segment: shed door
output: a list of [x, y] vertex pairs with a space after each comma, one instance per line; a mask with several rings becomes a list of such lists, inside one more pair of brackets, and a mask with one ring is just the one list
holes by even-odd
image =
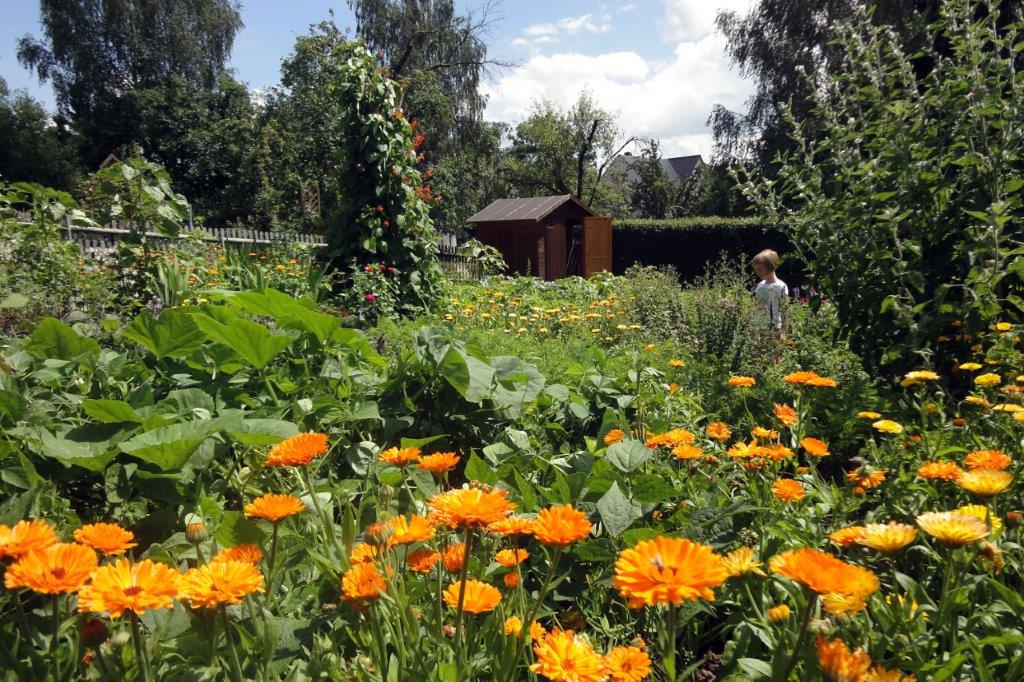
[[566, 277], [566, 234], [565, 225], [561, 222], [556, 222], [545, 227], [545, 271], [542, 277], [547, 280], [555, 280]]
[[583, 218], [584, 226], [584, 243], [583, 276], [587, 277], [599, 271], [612, 271], [612, 222], [611, 217], [591, 216]]

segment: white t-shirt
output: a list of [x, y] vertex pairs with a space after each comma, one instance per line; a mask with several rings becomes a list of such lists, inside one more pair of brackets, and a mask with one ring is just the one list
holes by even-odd
[[782, 298], [788, 297], [789, 291], [787, 286], [781, 279], [776, 279], [773, 283], [769, 283], [763, 280], [757, 284], [754, 292], [756, 300], [763, 304], [767, 311], [769, 323], [776, 329], [781, 329], [782, 325]]

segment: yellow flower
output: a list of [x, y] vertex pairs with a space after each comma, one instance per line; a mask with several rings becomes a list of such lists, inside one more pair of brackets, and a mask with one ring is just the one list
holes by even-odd
[[967, 362], [960, 364], [958, 368], [965, 371], [974, 371], [982, 368], [981, 364], [974, 362]]
[[992, 529], [991, 534], [994, 535], [1000, 531], [1003, 525], [1001, 519], [995, 514], [990, 512], [985, 505], [973, 504], [963, 506], [957, 509], [957, 512], [978, 518], [984, 522], [987, 520]]
[[529, 666], [530, 670], [554, 682], [600, 682], [606, 678], [605, 663], [603, 657], [596, 653], [587, 641], [577, 637], [572, 631], [554, 630], [535, 642], [534, 647], [537, 662]]
[[989, 531], [984, 521], [972, 516], [958, 512], [926, 512], [917, 516], [917, 522], [919, 527], [942, 544], [951, 547], [958, 547], [973, 543], [986, 537]]
[[882, 415], [880, 413], [872, 411], [859, 411], [856, 415], [860, 418], [873, 421], [880, 419]]
[[903, 430], [903, 426], [894, 421], [885, 419], [875, 421], [872, 425], [874, 429], [882, 433], [891, 434], [900, 434]]
[[672, 359], [669, 361], [669, 365], [675, 368], [682, 368], [685, 366], [685, 362], [680, 359]]
[[745, 376], [732, 376], [727, 382], [730, 387], [743, 389], [752, 387], [756, 384], [756, 380], [754, 378]]
[[829, 642], [819, 638], [816, 643], [817, 652], [820, 666], [825, 677], [829, 682], [861, 682], [867, 674], [872, 663], [868, 654], [861, 649], [852, 652], [842, 640], [836, 640]]
[[974, 383], [979, 387], [983, 388], [995, 386], [1001, 383], [1001, 378], [998, 374], [992, 373], [987, 373], [976, 376], [974, 379]]
[[767, 613], [768, 619], [775, 623], [779, 623], [788, 619], [791, 614], [791, 610], [789, 606], [785, 604], [779, 604], [768, 609]]
[[722, 560], [730, 577], [738, 577], [752, 573], [763, 576], [766, 574], [761, 570], [762, 562], [758, 561], [754, 553], [754, 549], [749, 547], [744, 547], [735, 550], [723, 556]]
[[913, 526], [896, 522], [891, 522], [887, 524], [876, 523], [866, 524], [862, 534], [858, 539], [858, 543], [876, 550], [888, 556], [893, 556], [916, 539], [917, 531]]
[[916, 370], [907, 373], [901, 382], [901, 386], [906, 387], [929, 381], [937, 381], [940, 377], [936, 372], [928, 370]]
[[211, 608], [227, 604], [238, 604], [245, 597], [255, 592], [264, 592], [263, 575], [253, 564], [242, 561], [220, 561], [189, 570], [182, 579], [181, 596], [190, 601], [193, 607], [206, 607]]
[[455, 582], [443, 591], [443, 599], [448, 606], [454, 609], [458, 608], [460, 596], [463, 602], [462, 608], [465, 612], [475, 614], [491, 612], [501, 600], [501, 595], [498, 589], [486, 583], [471, 578], [463, 583]]
[[836, 616], [845, 617], [857, 614], [866, 608], [867, 604], [865, 597], [858, 595], [853, 595], [838, 593], [829, 593], [822, 596], [822, 605], [825, 611], [830, 614]]
[[959, 486], [984, 499], [992, 497], [1006, 490], [1012, 481], [1012, 473], [1003, 470], [983, 468], [977, 468], [962, 472], [956, 482]]

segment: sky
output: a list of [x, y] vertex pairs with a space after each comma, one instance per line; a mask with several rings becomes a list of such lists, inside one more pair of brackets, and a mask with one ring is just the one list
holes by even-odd
[[[707, 159], [713, 142], [706, 121], [715, 103], [743, 112], [753, 85], [738, 74], [724, 54], [725, 40], [715, 29], [714, 18], [719, 8], [745, 13], [756, 0], [505, 0], [499, 7], [500, 17], [487, 37], [489, 56], [514, 63], [514, 67], [495, 72], [482, 88], [488, 99], [486, 119], [516, 122], [528, 114], [532, 101], [546, 97], [566, 109], [587, 88], [599, 105], [618, 114], [622, 136], [658, 137], [663, 157], [700, 153]], [[245, 26], [236, 37], [231, 63], [237, 77], [256, 91], [278, 83], [281, 59], [291, 51], [295, 38], [306, 32], [310, 24], [326, 19], [331, 8], [338, 26], [351, 29], [355, 24], [346, 2], [318, 2], [311, 0], [242, 0], [242, 16]], [[22, 88], [53, 109], [53, 91], [16, 62], [16, 40], [25, 34], [40, 35], [38, 2], [26, 0], [0, 0], [0, 76], [13, 88]], [[462, 11], [477, 8], [483, 0], [455, 0]]]

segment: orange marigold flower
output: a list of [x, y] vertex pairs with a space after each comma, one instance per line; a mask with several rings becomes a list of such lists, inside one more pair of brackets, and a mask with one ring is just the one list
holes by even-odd
[[871, 664], [870, 657], [861, 649], [852, 652], [842, 640], [836, 640], [828, 642], [818, 637], [816, 644], [819, 663], [826, 679], [830, 682], [861, 682], [867, 674]]
[[388, 547], [411, 544], [417, 542], [422, 542], [434, 538], [435, 530], [426, 517], [419, 515], [412, 515], [408, 517], [402, 516], [393, 517], [387, 520], [386, 524], [390, 530], [390, 534], [385, 542]]
[[91, 581], [78, 592], [78, 612], [108, 613], [111, 618], [119, 618], [127, 609], [139, 615], [150, 609], [170, 608], [178, 594], [182, 577], [179, 571], [165, 564], [147, 560], [134, 563], [122, 557], [114, 563], [100, 566], [92, 574]]
[[866, 490], [874, 488], [880, 485], [885, 479], [886, 475], [885, 471], [866, 468], [857, 469], [846, 473], [846, 480], [856, 487], [862, 488]]
[[82, 526], [74, 531], [74, 537], [76, 541], [92, 548], [104, 555], [113, 555], [122, 554], [129, 549], [136, 546], [133, 533], [116, 524], [106, 523], [96, 523]]
[[749, 459], [758, 456], [760, 449], [756, 441], [752, 439], [749, 443], [741, 441], [734, 444], [727, 450], [726, 454], [732, 458], [741, 459]]
[[917, 516], [916, 520], [919, 527], [942, 544], [951, 547], [957, 547], [973, 543], [985, 538], [989, 532], [988, 528], [984, 521], [974, 516], [957, 512], [926, 512]]
[[509, 572], [503, 575], [503, 583], [507, 589], [512, 589], [516, 587], [520, 584], [520, 578], [518, 572]]
[[328, 439], [326, 434], [320, 433], [301, 433], [283, 440], [273, 447], [268, 455], [265, 463], [268, 467], [291, 466], [305, 466], [316, 457], [325, 454], [328, 450]]
[[871, 667], [866, 676], [862, 678], [862, 682], [915, 682], [915, 676], [907, 674], [895, 669], [888, 669], [882, 666], [876, 666]]
[[407, 564], [412, 571], [419, 573], [429, 573], [442, 556], [438, 552], [424, 548], [420, 548], [410, 553], [406, 560]]
[[753, 573], [763, 576], [766, 574], [761, 570], [763, 563], [757, 560], [753, 548], [749, 547], [742, 547], [731, 552], [723, 556], [722, 560], [726, 568], [729, 577], [738, 577]]
[[823, 552], [809, 548], [801, 548], [780, 553], [769, 560], [771, 570], [796, 582], [821, 595], [833, 593], [866, 597], [879, 589], [879, 581], [876, 575], [870, 570], [850, 564]]
[[255, 592], [264, 592], [263, 574], [253, 564], [241, 561], [222, 561], [191, 569], [183, 575], [181, 589], [181, 597], [190, 601], [193, 607], [202, 608], [214, 608], [223, 605], [240, 603], [243, 598]]
[[587, 641], [576, 637], [572, 631], [554, 630], [535, 641], [534, 650], [538, 662], [530, 665], [530, 670], [541, 675], [554, 682], [600, 682], [606, 678], [604, 658], [596, 653]]
[[365, 542], [361, 542], [353, 545], [349, 558], [349, 563], [352, 564], [364, 562], [372, 562], [378, 554], [378, 550], [376, 546], [370, 544]]
[[441, 452], [423, 456], [417, 461], [417, 467], [438, 476], [452, 469], [457, 465], [461, 458], [453, 452]]
[[774, 415], [777, 421], [781, 424], [788, 427], [795, 425], [797, 421], [797, 413], [791, 406], [783, 404], [773, 403], [773, 409]]
[[509, 568], [513, 567], [525, 561], [529, 555], [526, 549], [506, 549], [497, 552], [495, 558], [497, 562], [502, 566]]
[[544, 544], [558, 546], [565, 546], [586, 538], [590, 533], [592, 525], [583, 512], [575, 509], [571, 505], [567, 504], [541, 510], [538, 514], [535, 524], [534, 535], [538, 541]]
[[712, 422], [707, 425], [706, 429], [707, 437], [712, 440], [720, 442], [726, 441], [731, 437], [732, 433], [731, 429], [723, 422]]
[[263, 557], [263, 553], [261, 548], [254, 544], [243, 544], [222, 550], [210, 560], [214, 562], [227, 561], [239, 561], [256, 565], [260, 563]]
[[461, 595], [463, 602], [463, 611], [474, 614], [486, 613], [492, 611], [501, 600], [501, 595], [499, 590], [491, 585], [478, 580], [471, 580], [463, 582], [455, 582], [445, 589], [442, 596], [446, 604], [453, 609], [458, 608], [459, 601]]
[[453, 528], [480, 527], [499, 521], [515, 510], [516, 505], [507, 499], [507, 490], [497, 489], [487, 491], [467, 486], [434, 495], [427, 503], [434, 518], [439, 523]]
[[348, 601], [356, 602], [373, 600], [379, 598], [386, 588], [386, 582], [373, 562], [362, 562], [353, 565], [343, 574], [341, 583], [343, 598]]
[[764, 440], [777, 440], [779, 436], [779, 432], [773, 429], [768, 429], [760, 426], [756, 426], [752, 429], [751, 434], [755, 439]]
[[756, 384], [756, 380], [752, 377], [744, 376], [731, 376], [727, 382], [730, 387], [743, 389], [752, 387]]
[[816, 388], [834, 388], [838, 386], [838, 382], [834, 379], [820, 376], [808, 380], [805, 385]]
[[276, 523], [295, 514], [305, 511], [306, 507], [300, 499], [291, 495], [269, 493], [255, 499], [244, 507], [244, 515], [250, 518], [259, 518]]
[[646, 440], [646, 447], [653, 449], [659, 447], [667, 447], [672, 448], [681, 445], [690, 444], [694, 442], [695, 438], [694, 434], [682, 428], [675, 428], [665, 433], [652, 436]]
[[837, 593], [829, 593], [822, 596], [822, 604], [825, 611], [832, 615], [843, 617], [854, 615], [864, 610], [867, 605], [866, 598], [859, 595], [852, 595]]
[[796, 502], [804, 498], [805, 494], [804, 486], [799, 482], [792, 479], [778, 479], [772, 485], [772, 492], [777, 499], [785, 503], [789, 503]]
[[917, 529], [910, 525], [896, 522], [890, 522], [886, 524], [878, 523], [865, 524], [862, 535], [858, 538], [857, 543], [871, 548], [888, 556], [893, 556], [915, 540], [917, 536]]
[[420, 458], [420, 449], [414, 446], [412, 447], [402, 448], [394, 447], [386, 449], [380, 453], [379, 457], [381, 461], [396, 467], [402, 468], [406, 467], [410, 464], [417, 462]]
[[958, 478], [962, 471], [958, 465], [954, 462], [943, 460], [927, 461], [921, 465], [918, 470], [918, 475], [923, 478], [928, 479], [936, 479], [954, 481]]
[[5, 585], [8, 589], [27, 588], [42, 594], [64, 594], [78, 591], [98, 565], [96, 552], [89, 547], [75, 543], [57, 543], [24, 555], [6, 568], [4, 579]]
[[819, 378], [818, 374], [812, 371], [795, 371], [782, 378], [787, 383], [794, 385], [799, 385], [804, 384], [813, 379]]
[[452, 573], [459, 573], [466, 560], [465, 549], [465, 543], [461, 542], [452, 545], [445, 549], [442, 555], [442, 559], [445, 569]]
[[789, 606], [785, 604], [778, 604], [768, 609], [767, 614], [768, 617], [772, 622], [777, 623], [787, 620], [791, 614], [791, 610]]
[[830, 453], [828, 444], [824, 441], [813, 437], [804, 437], [801, 441], [801, 445], [807, 454], [817, 457], [824, 457], [829, 455]]
[[725, 562], [708, 546], [692, 542], [688, 539], [660, 536], [651, 540], [639, 542], [635, 547], [621, 551], [616, 561], [613, 578], [613, 585], [627, 601], [632, 609], [643, 605], [668, 604], [678, 605], [684, 601], [702, 598], [710, 601], [714, 600], [713, 588], [721, 585], [729, 575]]
[[607, 653], [604, 659], [606, 674], [610, 675], [611, 682], [640, 682], [651, 675], [651, 660], [647, 652], [635, 646], [618, 646]]
[[980, 468], [1000, 470], [1008, 468], [1012, 463], [1012, 459], [1005, 453], [1000, 450], [991, 449], [987, 450], [978, 450], [970, 452], [966, 457], [964, 463], [968, 469], [975, 469]]
[[521, 632], [522, 627], [522, 623], [521, 619], [515, 616], [511, 616], [504, 621], [503, 628], [503, 633], [508, 636], [514, 636], [518, 637]]
[[11, 558], [17, 559], [26, 554], [44, 549], [58, 543], [58, 538], [52, 527], [45, 521], [37, 519], [31, 520], [21, 520], [11, 527], [0, 525], [0, 560]]
[[510, 516], [490, 524], [486, 527], [488, 531], [495, 534], [504, 536], [515, 535], [533, 535], [535, 527], [535, 521], [532, 519], [514, 516]]
[[962, 473], [956, 481], [959, 486], [982, 498], [989, 498], [999, 494], [1007, 489], [1011, 483], [1013, 478], [1010, 472], [996, 469], [976, 468]]
[[703, 457], [705, 453], [698, 447], [691, 445], [684, 444], [676, 446], [672, 450], [673, 456], [678, 460], [688, 460], [699, 459]]
[[621, 441], [625, 438], [624, 432], [620, 429], [612, 429], [605, 435], [603, 440], [604, 444], [608, 446]]
[[856, 544], [864, 532], [864, 526], [857, 525], [836, 530], [829, 535], [829, 539], [834, 543], [843, 548]]

